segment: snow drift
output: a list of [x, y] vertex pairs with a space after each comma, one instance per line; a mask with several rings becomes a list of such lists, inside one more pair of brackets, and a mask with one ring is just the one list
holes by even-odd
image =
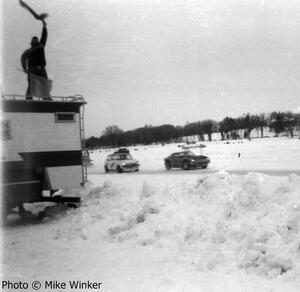
[[178, 261], [192, 265], [197, 270], [202, 271], [224, 269], [229, 271], [235, 269], [240, 269], [267, 277], [272, 277], [280, 275], [293, 278], [299, 276], [300, 268], [300, 177], [292, 174], [287, 177], [274, 177], [258, 173], [250, 173], [244, 176], [232, 175], [225, 172], [219, 172], [214, 174], [186, 177], [170, 181], [159, 178], [142, 182], [139, 188], [114, 183], [107, 181], [101, 186], [89, 189], [84, 196], [83, 206], [79, 209], [70, 211], [63, 224], [57, 227], [57, 236], [71, 240], [79, 237], [84, 240], [99, 240], [120, 244], [151, 246], [155, 248], [166, 248], [174, 250], [174, 256]]

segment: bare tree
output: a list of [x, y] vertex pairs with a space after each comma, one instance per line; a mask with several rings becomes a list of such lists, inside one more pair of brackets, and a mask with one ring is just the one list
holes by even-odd
[[264, 128], [265, 126], [266, 128], [268, 119], [265, 113], [262, 113], [258, 115], [259, 125], [261, 133], [261, 138], [264, 138]]
[[216, 131], [216, 122], [214, 120], [208, 119], [201, 122], [201, 127], [203, 131], [203, 133], [207, 134], [208, 136], [208, 140], [211, 141], [212, 141], [212, 134], [215, 129]]
[[111, 146], [114, 147], [121, 146], [120, 139], [123, 133], [123, 130], [118, 127], [119, 126], [114, 125], [106, 127], [104, 131], [103, 132], [103, 136], [106, 136]]

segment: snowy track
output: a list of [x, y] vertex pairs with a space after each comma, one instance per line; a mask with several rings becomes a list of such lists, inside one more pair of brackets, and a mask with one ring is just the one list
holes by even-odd
[[[148, 175], [188, 175], [188, 176], [196, 174], [199, 175], [207, 174], [211, 174], [219, 172], [219, 170], [210, 168], [203, 170], [205, 169], [187, 170], [189, 171], [179, 169], [175, 169], [171, 171], [161, 170], [151, 170], [141, 171], [134, 173], [127, 173], [131, 176]], [[273, 176], [286, 176], [292, 173], [293, 174], [300, 176], [300, 170], [289, 170], [281, 169], [283, 170], [255, 169], [251, 169], [247, 170], [232, 170], [226, 171], [231, 174], [242, 175], [248, 174], [249, 172], [253, 172], [267, 174]], [[99, 170], [89, 170], [89, 179], [100, 174], [106, 175], [110, 179], [117, 179], [116, 176], [119, 175], [127, 175], [124, 174], [112, 173], [108, 174], [103, 171]]]

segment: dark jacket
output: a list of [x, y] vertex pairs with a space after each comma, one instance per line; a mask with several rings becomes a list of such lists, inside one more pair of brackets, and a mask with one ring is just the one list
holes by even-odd
[[25, 71], [26, 71], [31, 67], [36, 66], [40, 66], [45, 67], [46, 65], [46, 61], [44, 49], [46, 44], [47, 38], [47, 30], [46, 26], [43, 26], [43, 28], [41, 38], [39, 44], [33, 47], [32, 47], [24, 52], [21, 57], [21, 63], [24, 70]]

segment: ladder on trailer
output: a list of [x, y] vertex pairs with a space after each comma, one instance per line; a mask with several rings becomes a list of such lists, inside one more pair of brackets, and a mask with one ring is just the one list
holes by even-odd
[[[84, 185], [87, 181], [87, 167], [85, 159], [88, 155], [88, 151], [85, 144], [85, 139], [84, 120], [84, 105], [83, 105], [80, 110], [79, 114], [80, 124], [79, 122], [80, 128], [81, 147], [82, 149], [82, 185]], [[76, 96], [76, 97], [84, 99], [83, 98], [81, 95]]]

